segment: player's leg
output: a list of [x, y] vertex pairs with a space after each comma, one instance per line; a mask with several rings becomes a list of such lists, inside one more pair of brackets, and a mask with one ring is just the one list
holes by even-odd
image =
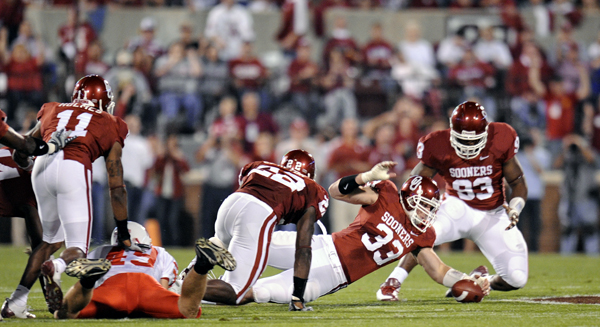
[[[294, 267], [296, 244], [296, 231], [275, 231], [272, 236], [269, 252], [269, 257], [267, 263], [270, 266], [282, 270], [292, 269]], [[313, 241], [314, 243], [314, 236]]]
[[484, 219], [473, 229], [471, 237], [495, 269], [496, 275], [490, 276], [490, 285], [493, 290], [506, 291], [515, 290], [524, 287], [528, 278], [528, 252], [527, 245], [519, 229], [515, 227], [507, 231], [504, 229], [511, 223], [504, 209], [500, 209], [493, 213], [487, 213]]
[[[277, 220], [271, 208], [254, 197], [243, 193], [234, 193], [225, 200], [219, 209], [217, 220], [215, 226], [217, 238], [223, 242], [229, 251], [235, 258], [237, 262], [237, 268], [234, 272], [226, 271], [221, 280], [211, 280], [208, 285], [204, 300], [221, 303], [232, 304], [239, 304], [245, 294], [263, 272], [267, 265], [269, 245]], [[224, 283], [232, 287], [230, 289]]]
[[[338, 256], [332, 241], [331, 235], [317, 235], [313, 237], [312, 248], [312, 258], [310, 272], [304, 295], [305, 302], [311, 302], [324, 295], [333, 293], [347, 286], [347, 281], [345, 276]], [[246, 294], [242, 303], [254, 302], [259, 303], [265, 303], [270, 302], [286, 304], [290, 302], [292, 298], [293, 286], [293, 269], [289, 269], [281, 273], [270, 277], [259, 279], [253, 287], [251, 291]]]
[[192, 270], [189, 272], [184, 280], [181, 290], [181, 296], [179, 297], [178, 304], [179, 311], [187, 318], [199, 317], [201, 313], [199, 308], [207, 287], [207, 274], [216, 264], [228, 271], [236, 270], [236, 261], [230, 253], [215, 240], [215, 243], [203, 238], [197, 240], [195, 248], [196, 252], [196, 262]]

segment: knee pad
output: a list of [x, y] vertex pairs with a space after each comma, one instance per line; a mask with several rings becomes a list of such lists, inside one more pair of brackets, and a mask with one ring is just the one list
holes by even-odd
[[318, 283], [316, 282], [308, 282], [306, 286], [304, 294], [304, 298], [305, 302], [310, 302], [316, 300], [321, 295], [320, 292], [320, 287]]
[[524, 287], [526, 284], [528, 279], [528, 275], [526, 271], [520, 270], [514, 270], [507, 279], [506, 282], [510, 285], [514, 287], [519, 289]]
[[254, 301], [257, 303], [268, 303], [270, 300], [270, 292], [267, 288], [254, 286], [253, 289], [252, 287]]

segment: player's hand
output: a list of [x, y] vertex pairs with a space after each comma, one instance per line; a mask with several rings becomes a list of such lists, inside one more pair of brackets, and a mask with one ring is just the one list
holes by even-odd
[[48, 154], [51, 154], [63, 149], [66, 145], [78, 136], [70, 136], [72, 131], [66, 131], [65, 129], [61, 129], [56, 131], [52, 134], [50, 139], [48, 142], [49, 147]]
[[505, 229], [506, 232], [516, 226], [519, 220], [519, 212], [516, 210], [507, 205], [503, 205], [504, 209], [505, 209], [510, 220], [510, 224]]
[[306, 305], [303, 300], [298, 298], [292, 295], [292, 299], [289, 306], [289, 311], [313, 311], [313, 308]]
[[124, 230], [122, 229], [118, 229], [117, 232], [117, 237], [118, 245], [124, 249], [127, 250], [131, 251], [144, 252], [144, 249], [148, 249], [149, 247], [148, 246], [144, 244], [134, 243], [130, 240], [130, 235], [129, 231], [125, 228]]
[[474, 281], [479, 286], [480, 286], [485, 296], [489, 295], [491, 290], [490, 285], [488, 278], [486, 278], [479, 276], [470, 276], [467, 279]]
[[369, 171], [361, 174], [361, 177], [364, 183], [376, 180], [387, 180], [391, 178], [396, 177], [396, 173], [388, 171], [397, 165], [397, 163], [392, 161], [385, 161], [377, 164]]

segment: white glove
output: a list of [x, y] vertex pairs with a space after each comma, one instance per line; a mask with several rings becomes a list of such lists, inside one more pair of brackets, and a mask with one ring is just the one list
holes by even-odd
[[525, 201], [523, 198], [519, 197], [514, 197], [516, 198], [511, 199], [509, 205], [503, 205], [505, 209], [510, 220], [510, 223], [505, 230], [509, 230], [516, 226], [519, 220], [519, 217], [520, 213], [525, 205]]
[[392, 161], [385, 161], [377, 164], [373, 167], [370, 171], [361, 173], [361, 178], [365, 184], [366, 183], [376, 180], [387, 180], [396, 176], [396, 173], [388, 171], [398, 164]]
[[50, 139], [48, 142], [48, 154], [52, 154], [58, 151], [63, 149], [66, 145], [78, 136], [69, 137], [72, 131], [67, 131], [64, 129], [53, 132]]
[[483, 277], [479, 276], [471, 276], [462, 279], [467, 279], [475, 282], [482, 290], [485, 296], [489, 295], [491, 290], [488, 278]]

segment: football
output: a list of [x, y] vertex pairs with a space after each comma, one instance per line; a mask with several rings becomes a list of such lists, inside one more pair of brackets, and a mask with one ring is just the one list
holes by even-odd
[[457, 282], [452, 286], [451, 290], [452, 296], [457, 300], [455, 301], [462, 303], [479, 302], [484, 298], [484, 294], [480, 286], [472, 280], [465, 279]]

